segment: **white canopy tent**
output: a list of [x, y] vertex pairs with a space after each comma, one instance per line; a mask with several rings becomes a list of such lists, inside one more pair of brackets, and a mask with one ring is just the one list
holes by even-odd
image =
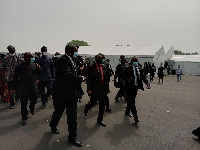
[[162, 62], [164, 65], [165, 60], [167, 60], [171, 57], [174, 52], [174, 47], [172, 46], [160, 46], [150, 45], [146, 46], [136, 45], [128, 45], [122, 46], [124, 45], [118, 45], [120, 46], [104, 47], [84, 46], [80, 46], [79, 49], [79, 55], [83, 56], [86, 60], [90, 60], [89, 59], [92, 61], [94, 60], [94, 56], [98, 54], [99, 53], [101, 53], [105, 55], [106, 59], [110, 59], [110, 63], [114, 71], [115, 71], [116, 67], [119, 63], [119, 60], [121, 55], [125, 55], [127, 60], [130, 61], [133, 56], [134, 56], [138, 57], [139, 61], [142, 65], [146, 62], [154, 63], [156, 67], [159, 67]]
[[174, 62], [173, 68], [176, 69], [178, 66], [179, 65], [181, 66], [183, 73], [183, 74], [188, 75], [200, 75], [200, 55], [173, 55], [170, 60], [173, 60]]

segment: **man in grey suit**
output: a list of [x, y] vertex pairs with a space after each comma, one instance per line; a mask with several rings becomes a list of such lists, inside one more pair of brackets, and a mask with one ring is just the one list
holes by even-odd
[[75, 146], [82, 147], [82, 143], [80, 142], [76, 139], [77, 135], [77, 102], [78, 98], [77, 91], [77, 83], [79, 83], [83, 81], [84, 80], [82, 76], [78, 75], [77, 76], [77, 72], [75, 64], [72, 57], [73, 57], [74, 53], [77, 53], [77, 49], [75, 45], [66, 45], [65, 50], [65, 55], [61, 56], [57, 61], [56, 70], [56, 77], [54, 82], [53, 93], [53, 99], [54, 109], [55, 109], [53, 113], [52, 118], [49, 125], [51, 128], [52, 133], [57, 134], [59, 134], [59, 132], [57, 128], [56, 128], [61, 117], [66, 107], [67, 120], [69, 134], [68, 138], [68, 141], [74, 144]]

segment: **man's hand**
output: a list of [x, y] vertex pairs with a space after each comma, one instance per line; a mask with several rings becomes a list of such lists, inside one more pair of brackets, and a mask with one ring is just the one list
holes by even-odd
[[82, 76], [83, 81], [81, 82], [85, 82], [86, 81], [86, 77], [84, 76]]
[[86, 91], [88, 92], [88, 96], [91, 97], [92, 93], [92, 91]]
[[36, 63], [35, 65], [36, 69], [41, 69], [40, 65], [39, 65]]
[[11, 96], [17, 91], [14, 90], [10, 90], [10, 94]]
[[36, 80], [37, 86], [39, 84], [39, 80]]
[[84, 66], [83, 66], [80, 68], [81, 72], [84, 68]]
[[129, 82], [132, 82], [133, 80], [132, 76], [129, 80]]

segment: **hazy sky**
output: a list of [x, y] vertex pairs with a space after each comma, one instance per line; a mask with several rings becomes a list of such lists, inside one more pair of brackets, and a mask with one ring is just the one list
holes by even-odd
[[143, 45], [173, 45], [177, 49], [186, 52], [200, 52], [200, 0], [0, 0], [0, 50], [5, 49], [9, 44], [21, 47], [42, 47], [42, 45], [60, 47], [65, 46], [65, 44], [72, 40], [83, 40], [92, 45], [97, 45], [101, 46], [106, 45], [126, 44]]

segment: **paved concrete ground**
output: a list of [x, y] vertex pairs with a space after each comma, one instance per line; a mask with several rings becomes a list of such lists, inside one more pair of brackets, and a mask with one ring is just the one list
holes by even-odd
[[[195, 136], [191, 134], [192, 130], [200, 126], [200, 122], [199, 118], [200, 114], [200, 76], [182, 76], [183, 82], [176, 82], [176, 76], [172, 75], [164, 77], [164, 84], [157, 84], [158, 80], [156, 77], [154, 83], [151, 83], [151, 90], [139, 91], [136, 100], [136, 104], [138, 111], [138, 116], [141, 121], [138, 126], [134, 125], [134, 120], [124, 115], [126, 104], [124, 99], [120, 99], [121, 103], [114, 102], [114, 98], [118, 90], [111, 83], [110, 87], [111, 91], [109, 95], [111, 108], [114, 112], [112, 114], [105, 112], [104, 120], [108, 127], [103, 127], [96, 124], [96, 120], [98, 113], [98, 107], [94, 107], [86, 118], [83, 113], [84, 106], [89, 100], [88, 95], [83, 96], [82, 103], [78, 103], [78, 138], [83, 144], [83, 148], [78, 148], [67, 142], [68, 134], [66, 119], [66, 115], [64, 113], [58, 125], [61, 134], [57, 135], [53, 135], [50, 131], [49, 124], [53, 110], [52, 100], [50, 99], [45, 110], [41, 109], [41, 102], [39, 98], [37, 105], [36, 103], [35, 116], [29, 115], [28, 123], [25, 127], [21, 125], [20, 102], [16, 103], [15, 109], [11, 110], [9, 108], [9, 103], [0, 103], [0, 150], [43, 150], [54, 149], [58, 150], [71, 149], [69, 150], [78, 149], [105, 150], [189, 150], [200, 150], [200, 143]], [[86, 86], [84, 83], [83, 86], [84, 91], [86, 90]]]

